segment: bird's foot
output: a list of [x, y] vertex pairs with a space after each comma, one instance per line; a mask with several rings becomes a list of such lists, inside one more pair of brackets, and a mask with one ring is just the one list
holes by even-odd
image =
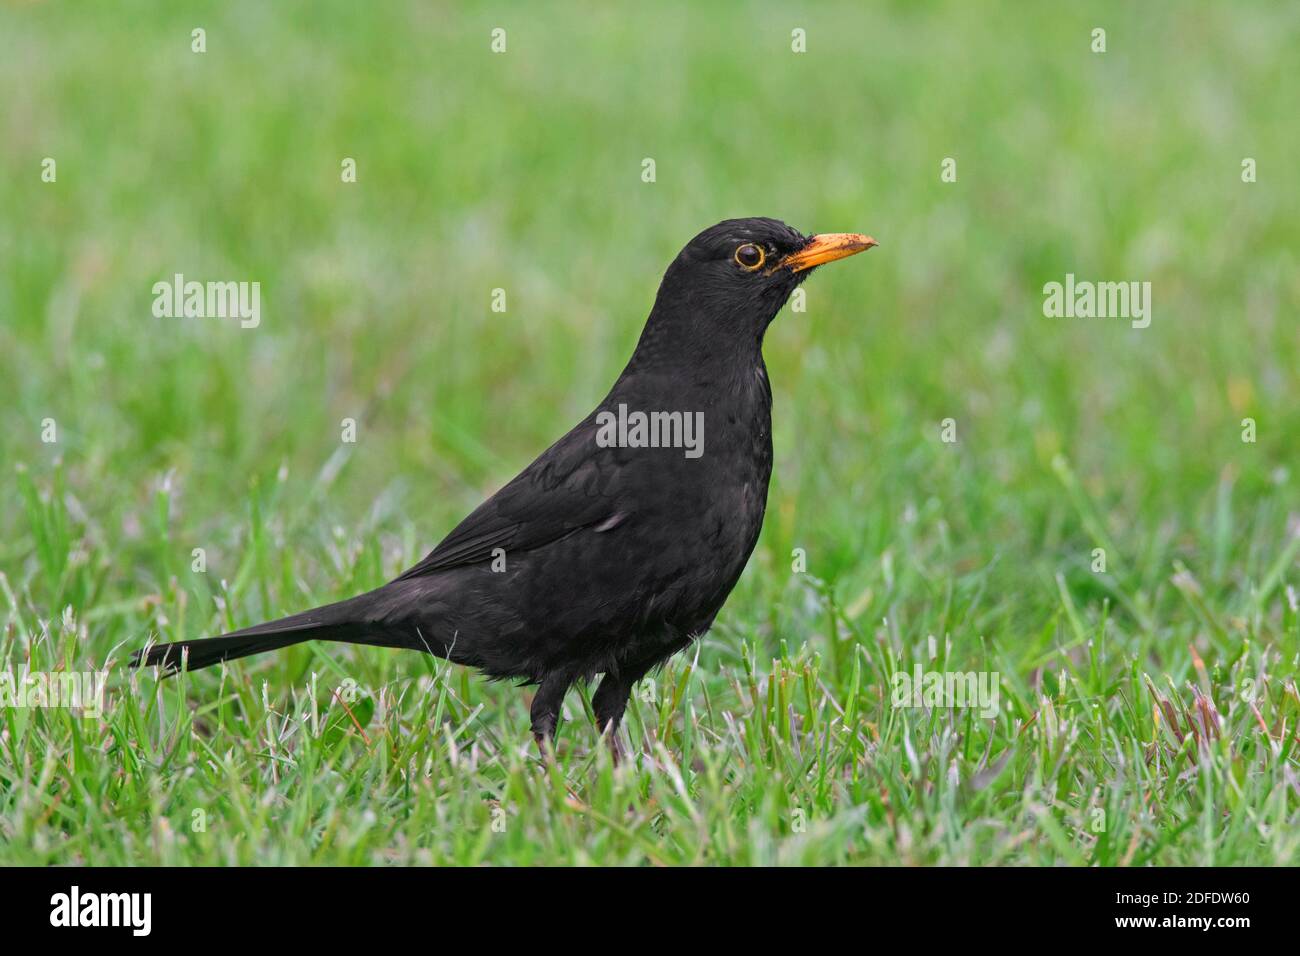
[[554, 761], [556, 754], [554, 734], [535, 731], [533, 735], [541, 760], [545, 763], [550, 763]]
[[620, 765], [625, 755], [618, 734], [617, 723], [609, 722], [604, 724], [600, 735], [603, 742], [608, 749], [612, 762], [616, 766]]

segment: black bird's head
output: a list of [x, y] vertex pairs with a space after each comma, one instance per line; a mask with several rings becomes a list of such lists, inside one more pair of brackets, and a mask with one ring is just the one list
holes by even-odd
[[725, 220], [699, 233], [681, 251], [666, 272], [638, 350], [661, 355], [667, 351], [678, 351], [684, 356], [730, 355], [760, 347], [766, 329], [797, 286], [819, 265], [861, 252], [877, 244], [871, 237], [854, 233], [806, 235], [778, 220], [763, 217]]

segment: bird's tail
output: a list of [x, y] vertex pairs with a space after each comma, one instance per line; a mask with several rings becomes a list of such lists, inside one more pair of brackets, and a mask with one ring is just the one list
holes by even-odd
[[212, 638], [157, 645], [135, 652], [128, 663], [132, 667], [158, 665], [163, 666], [166, 675], [175, 674], [184, 666], [189, 670], [195, 670], [219, 663], [285, 647], [308, 640], [319, 639], [368, 643], [386, 643], [368, 638], [370, 629], [363, 611], [364, 600], [370, 595], [361, 595], [354, 598], [260, 624]]

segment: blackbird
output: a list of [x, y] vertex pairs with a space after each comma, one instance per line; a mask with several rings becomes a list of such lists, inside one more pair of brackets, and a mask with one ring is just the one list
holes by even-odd
[[736, 583], [756, 543], [763, 522], [772, 463], [770, 385], [761, 349], [765, 331], [793, 291], [817, 266], [876, 246], [874, 238], [853, 233], [806, 236], [774, 218], [726, 220], [696, 235], [669, 265], [633, 355], [609, 393], [596, 409], [451, 531], [423, 560], [380, 588], [358, 596], [213, 638], [152, 646], [134, 654], [130, 664], [192, 670], [314, 639], [417, 650], [537, 687], [530, 713], [532, 730], [542, 748], [553, 738], [563, 698], [573, 683], [603, 675], [592, 702], [599, 729], [613, 740], [634, 683], [708, 630]]

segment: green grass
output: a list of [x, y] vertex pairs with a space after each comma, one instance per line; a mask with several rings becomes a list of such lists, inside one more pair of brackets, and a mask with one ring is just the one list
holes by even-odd
[[[680, 4], [585, 13], [567, 5], [223, 4], [0, 5], [0, 658], [11, 672], [110, 669], [106, 712], [90, 720], [56, 708], [0, 710], [0, 863], [480, 863], [1296, 864], [1300, 859], [1298, 578], [1300, 135], [1293, 104], [1300, 21], [1293, 7], [1202, 3], [978, 4], [951, 3], [748, 5], [727, 13]], [[763, 539], [713, 632], [638, 692], [625, 731], [638, 759], [614, 769], [593, 734], [584, 693], [570, 693], [557, 763], [541, 766], [527, 736], [527, 693], [415, 654], [316, 643], [165, 683], [121, 665], [145, 641], [203, 636], [355, 593], [400, 571], [598, 401], [630, 352], [665, 264], [698, 229], [733, 215], [776, 215], [807, 231], [870, 231], [883, 245], [810, 281], [806, 313], [780, 315], [765, 347], [775, 394], [776, 465]], [[173, 275], [262, 282], [262, 325], [153, 318], [151, 284]], [[1153, 283], [1154, 322], [1044, 318], [1041, 288], [1065, 276]], [[919, 662], [930, 670], [1000, 672], [1001, 714], [893, 707], [889, 679]], [[340, 183], [342, 157], [357, 158], [358, 183]], [[495, 26], [508, 29], [507, 54], [487, 49]], [[206, 28], [208, 53], [190, 53], [192, 27]], [[940, 182], [941, 159], [958, 159], [958, 182]], [[358, 442], [340, 443], [341, 419], [358, 420]], [[1108, 52], [1089, 51], [1094, 26], [1107, 28]], [[808, 53], [790, 52], [792, 28], [807, 30]], [[1257, 159], [1258, 182], [1241, 182], [1242, 158]], [[57, 159], [57, 183], [40, 182], [43, 158]], [[488, 308], [495, 287], [508, 290], [506, 314]], [[957, 443], [940, 441], [942, 419], [956, 419]], [[657, 182], [641, 182], [642, 158], [656, 159]]]

